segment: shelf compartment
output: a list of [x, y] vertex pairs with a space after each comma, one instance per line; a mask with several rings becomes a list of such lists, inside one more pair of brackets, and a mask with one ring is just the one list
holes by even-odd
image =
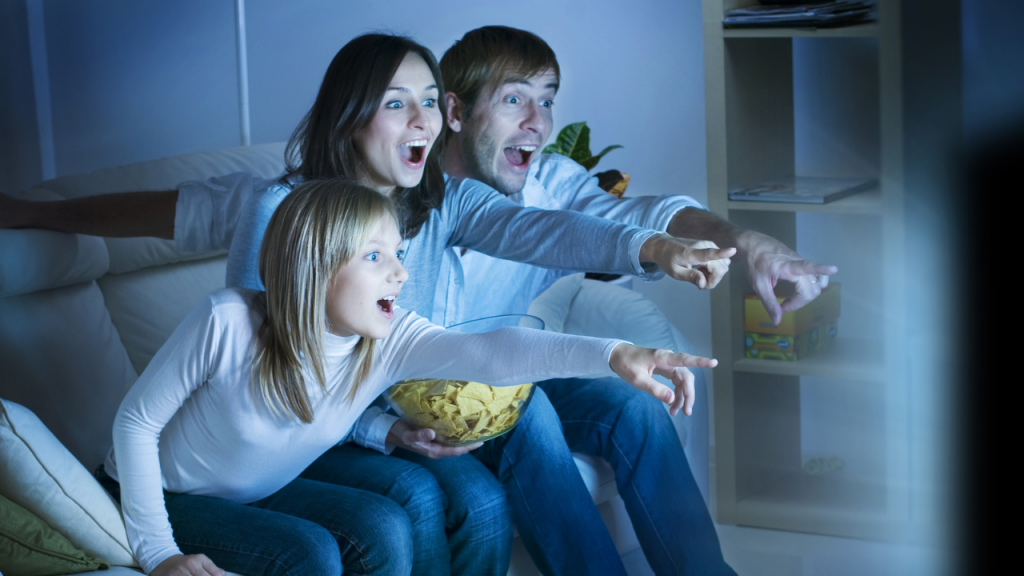
[[801, 376], [866, 381], [885, 381], [884, 350], [880, 342], [840, 337], [828, 348], [806, 358], [796, 361], [766, 360], [742, 358], [733, 362], [733, 370], [739, 372], [765, 374], [784, 376]]
[[877, 37], [879, 33], [879, 26], [876, 21], [867, 23], [841, 27], [829, 28], [731, 28], [723, 29], [723, 37], [728, 38], [795, 38], [799, 37], [822, 38], [867, 37]]
[[882, 214], [882, 201], [880, 189], [875, 187], [826, 204], [740, 201], [727, 201], [728, 210], [786, 212], [816, 212], [850, 214]]
[[887, 489], [884, 484], [867, 479], [846, 476], [841, 472], [812, 477], [801, 472], [792, 472], [779, 478], [757, 494], [736, 501], [734, 519], [737, 524], [802, 532], [820, 533], [876, 540], [886, 540], [898, 537], [895, 518], [890, 512], [887, 500]]

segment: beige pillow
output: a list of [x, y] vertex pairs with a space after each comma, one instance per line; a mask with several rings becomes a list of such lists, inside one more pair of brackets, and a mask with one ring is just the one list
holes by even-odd
[[138, 566], [130, 551], [120, 510], [113, 500], [86, 469], [64, 447], [31, 411], [13, 402], [0, 399], [0, 494], [37, 516], [63, 535], [76, 547], [111, 565]]

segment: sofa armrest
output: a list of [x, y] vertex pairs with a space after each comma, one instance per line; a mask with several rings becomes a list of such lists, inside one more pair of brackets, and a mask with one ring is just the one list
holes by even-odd
[[[670, 322], [652, 301], [639, 293], [621, 286], [593, 280], [583, 280], [577, 293], [571, 298], [564, 324], [564, 332], [589, 336], [624, 339], [640, 346], [693, 353], [694, 348]], [[702, 370], [694, 369], [696, 400], [691, 417], [680, 413], [672, 420], [685, 450], [690, 466], [704, 499], [708, 500], [709, 477], [708, 464], [709, 442], [709, 406], [706, 379]], [[655, 377], [664, 383], [669, 383], [660, 377]]]

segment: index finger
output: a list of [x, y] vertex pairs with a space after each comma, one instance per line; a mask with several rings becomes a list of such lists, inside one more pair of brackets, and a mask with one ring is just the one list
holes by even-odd
[[716, 367], [718, 363], [717, 359], [703, 357], [682, 353], [670, 353], [669, 357], [664, 361], [666, 365], [658, 367], [663, 368], [688, 367], [711, 368]]
[[455, 447], [443, 445], [435, 442], [429, 443], [416, 443], [417, 446], [424, 450], [425, 455], [433, 459], [438, 459], [453, 456], [460, 456], [465, 454], [482, 446], [482, 442], [466, 446]]
[[716, 260], [727, 260], [737, 253], [735, 248], [702, 248], [689, 251], [685, 259], [687, 264], [692, 266], [707, 263]]
[[816, 275], [827, 276], [835, 274], [839, 271], [836, 266], [819, 264], [809, 260], [792, 260], [785, 263], [779, 270], [779, 277], [787, 280], [792, 281], [802, 276], [812, 276]]

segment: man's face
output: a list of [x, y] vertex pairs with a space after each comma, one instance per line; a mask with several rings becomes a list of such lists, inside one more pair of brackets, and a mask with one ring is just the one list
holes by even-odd
[[473, 108], [463, 115], [459, 136], [462, 140], [462, 148], [467, 171], [470, 177], [485, 183], [506, 195], [517, 193], [523, 188], [530, 164], [538, 158], [542, 147], [550, 135], [553, 127], [552, 110], [553, 100], [558, 87], [558, 78], [551, 68], [542, 73], [522, 80], [509, 82], [493, 88], [485, 87]]

